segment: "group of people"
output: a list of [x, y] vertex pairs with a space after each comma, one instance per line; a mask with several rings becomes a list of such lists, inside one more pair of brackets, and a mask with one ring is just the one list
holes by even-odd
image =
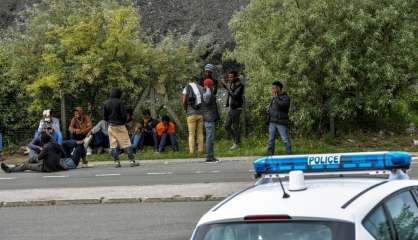
[[[135, 121], [133, 109], [129, 109], [121, 99], [123, 93], [118, 87], [111, 90], [110, 98], [105, 102], [103, 109], [103, 119], [93, 126], [91, 118], [85, 114], [81, 107], [74, 108], [73, 116], [68, 129], [71, 135], [70, 140], [63, 140], [59, 120], [53, 117], [50, 110], [44, 110], [42, 119], [32, 141], [28, 144], [29, 154], [28, 160], [14, 168], [2, 163], [1, 168], [6, 172], [19, 172], [27, 170], [50, 172], [77, 168], [81, 161], [83, 167], [87, 166], [86, 149], [91, 146], [101, 153], [108, 148], [116, 167], [121, 167], [119, 155], [123, 150], [128, 156], [130, 166], [140, 166], [135, 160], [135, 154], [139, 151], [143, 150], [145, 145], [151, 145], [157, 153], [163, 152], [167, 146], [171, 146], [173, 151], [178, 151], [176, 132], [176, 124], [167, 116], [163, 116], [160, 122], [153, 118], [149, 109], [143, 110], [143, 121]], [[237, 71], [229, 71], [227, 81], [223, 78], [219, 81], [213, 77], [215, 67], [211, 64], [206, 64], [203, 78], [193, 76], [182, 92], [182, 103], [187, 116], [189, 153], [193, 156], [197, 152], [201, 154], [206, 153], [206, 163], [219, 162], [214, 153], [214, 148], [216, 125], [220, 118], [217, 101], [217, 95], [219, 87], [224, 88], [227, 93], [226, 106], [229, 111], [224, 125], [233, 142], [231, 150], [239, 148], [241, 143], [240, 128], [240, 120], [244, 102], [244, 85], [239, 79]], [[283, 84], [277, 81], [272, 84], [272, 98], [267, 111], [269, 130], [268, 155], [274, 155], [276, 136], [280, 135], [285, 146], [287, 155], [292, 153], [291, 144], [288, 132], [290, 99], [288, 95], [283, 92]], [[0, 159], [2, 148], [2, 135], [0, 130]]]

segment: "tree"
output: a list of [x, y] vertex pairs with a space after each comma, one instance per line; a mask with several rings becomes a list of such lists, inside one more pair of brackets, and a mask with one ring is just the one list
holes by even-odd
[[252, 100], [262, 104], [255, 104], [253, 116], [265, 111], [265, 107], [268, 103], [270, 83], [274, 80], [283, 80], [292, 99], [291, 120], [301, 132], [323, 131], [333, 125], [334, 121], [359, 123], [365, 120], [372, 124], [381, 118], [390, 119], [391, 114], [397, 111], [397, 104], [407, 97], [412, 82], [411, 77], [418, 69], [418, 40], [418, 16], [416, 12], [418, 2], [413, 0], [400, 1], [350, 0], [333, 0], [311, 1], [305, 0], [253, 0], [245, 10], [236, 14], [230, 22], [230, 26], [237, 45], [233, 51], [226, 54], [226, 58], [235, 60], [244, 65], [250, 79], [249, 95]]
[[[202, 44], [192, 47], [187, 36], [181, 37], [168, 36], [160, 43], [150, 43], [145, 38], [141, 38], [140, 17], [132, 2], [128, 0], [107, 0], [103, 1], [89, 0], [42, 0], [22, 12], [16, 25], [4, 34], [1, 39], [0, 64], [0, 80], [9, 83], [13, 83], [16, 88], [10, 93], [19, 96], [20, 109], [24, 109], [25, 115], [21, 118], [27, 129], [34, 127], [39, 119], [41, 110], [46, 108], [61, 109], [62, 120], [66, 119], [72, 108], [78, 105], [86, 107], [94, 119], [100, 119], [102, 103], [107, 98], [111, 88], [117, 86], [124, 90], [124, 100], [132, 107], [153, 105], [156, 111], [164, 107], [181, 126], [177, 113], [181, 88], [193, 74], [197, 72], [201, 52], [205, 49]], [[67, 124], [63, 120], [61, 128], [66, 129]], [[0, 100], [0, 103], [7, 105], [7, 101]], [[153, 96], [150, 102], [150, 92]]]

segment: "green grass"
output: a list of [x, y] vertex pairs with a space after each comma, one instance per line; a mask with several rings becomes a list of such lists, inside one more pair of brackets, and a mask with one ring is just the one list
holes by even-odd
[[[296, 137], [292, 140], [293, 150], [294, 154], [317, 153], [347, 152], [368, 151], [393, 151], [400, 150], [414, 152], [418, 152], [418, 146], [412, 146], [412, 137], [406, 136], [387, 136], [355, 134], [342, 138], [338, 138], [334, 140], [324, 139], [308, 139], [300, 137]], [[267, 136], [257, 137], [250, 137], [244, 139], [240, 149], [229, 151], [232, 142], [228, 140], [218, 140], [215, 144], [215, 157], [221, 157], [246, 156], [261, 156], [266, 153], [267, 141]], [[154, 152], [151, 147], [146, 147], [145, 151], [136, 154], [136, 159], [141, 160], [168, 159], [177, 159], [188, 158], [205, 157], [200, 155], [190, 156], [185, 141], [180, 141], [180, 152], [174, 152], [167, 148], [166, 152], [159, 154]], [[110, 154], [103, 154], [101, 155], [94, 155], [88, 156], [88, 161], [107, 161], [111, 160]], [[276, 142], [276, 154], [280, 155], [284, 153], [284, 148], [279, 138]], [[126, 160], [126, 156], [124, 154], [121, 159]]]
[[[413, 152], [418, 152], [418, 146], [413, 146], [412, 141], [414, 137], [402, 135], [388, 135], [383, 136], [373, 133], [353, 133], [344, 137], [333, 139], [326, 137], [319, 139], [310, 139], [299, 136], [292, 136], [292, 145], [294, 154], [321, 153], [353, 152], [370, 151], [394, 151], [399, 150]], [[244, 138], [240, 149], [231, 151], [229, 149], [232, 144], [231, 140], [217, 140], [215, 144], [215, 157], [222, 157], [247, 156], [261, 156], [266, 153], [267, 143], [267, 136], [263, 135], [259, 137], [251, 136]], [[136, 153], [136, 159], [141, 160], [176, 159], [206, 157], [202, 155], [189, 156], [188, 149], [185, 140], [180, 140], [180, 152], [174, 152], [168, 147], [166, 152], [159, 154], [154, 152], [151, 147], [147, 147], [144, 152]], [[25, 161], [27, 157], [19, 154], [6, 155], [7, 163], [12, 164], [16, 164]], [[110, 154], [104, 154], [98, 155], [94, 154], [87, 157], [89, 161], [112, 161]], [[284, 148], [279, 138], [276, 142], [276, 155], [284, 154]], [[121, 157], [122, 161], [128, 159], [124, 153]]]

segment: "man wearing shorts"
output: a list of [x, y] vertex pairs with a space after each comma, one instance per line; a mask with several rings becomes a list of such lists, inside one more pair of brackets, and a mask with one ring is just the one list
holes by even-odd
[[116, 167], [121, 167], [119, 157], [120, 153], [120, 149], [124, 149], [128, 156], [131, 167], [139, 166], [134, 159], [135, 158], [128, 131], [126, 127], [127, 119], [127, 115], [126, 108], [125, 104], [121, 100], [122, 95], [122, 91], [118, 88], [113, 88], [111, 92], [110, 98], [105, 102], [104, 109], [104, 120], [109, 123], [108, 131], [111, 151], [112, 156]]

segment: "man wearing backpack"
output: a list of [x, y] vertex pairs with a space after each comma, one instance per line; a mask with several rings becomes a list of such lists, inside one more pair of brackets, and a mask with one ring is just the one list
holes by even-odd
[[182, 93], [183, 95], [182, 100], [182, 104], [186, 112], [187, 117], [187, 121], [189, 136], [189, 151], [191, 155], [195, 154], [196, 140], [197, 135], [198, 151], [201, 155], [204, 151], [204, 145], [203, 122], [203, 118], [202, 105], [203, 101], [202, 94], [203, 96], [203, 91], [202, 87], [198, 83], [198, 77], [193, 77], [189, 83], [184, 89]]

